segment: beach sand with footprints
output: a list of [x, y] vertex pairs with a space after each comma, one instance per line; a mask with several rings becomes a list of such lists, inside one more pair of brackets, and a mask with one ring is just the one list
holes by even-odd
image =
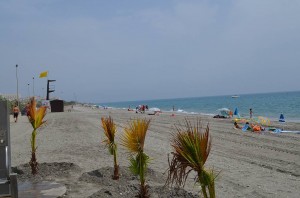
[[[25, 116], [21, 116], [17, 123], [11, 122], [11, 158], [13, 170], [18, 173], [19, 184], [29, 181], [33, 182], [52, 181], [65, 185], [66, 191], [63, 197], [83, 198], [88, 197], [94, 198], [99, 197], [133, 197], [138, 194], [139, 184], [139, 179], [128, 171], [128, 154], [122, 146], [118, 145], [118, 159], [121, 175], [119, 181], [112, 180], [113, 168], [113, 157], [109, 154], [107, 149], [102, 142], [104, 137], [100, 117], [111, 115], [118, 127], [117, 138], [117, 143], [125, 125], [132, 119], [139, 117], [145, 117], [151, 119], [150, 127], [146, 135], [145, 151], [151, 158], [147, 173], [146, 181], [150, 188], [151, 197], [199, 197], [200, 189], [193, 179], [193, 174], [188, 178], [184, 188], [164, 187], [168, 165], [168, 154], [172, 151], [170, 144], [171, 133], [174, 132], [174, 124], [183, 123], [186, 116], [190, 121], [197, 120], [198, 115], [189, 115], [177, 114], [173, 116], [169, 113], [164, 112], [158, 115], [149, 115], [137, 114], [133, 111], [110, 109], [92, 109], [87, 107], [75, 106], [71, 112], [55, 113], [50, 113], [46, 115], [47, 124], [38, 130], [37, 143], [37, 159], [40, 164], [39, 174], [35, 178], [31, 175], [28, 163], [30, 159], [30, 139], [32, 128]], [[260, 134], [233, 129], [233, 122], [227, 119], [216, 119], [201, 116], [203, 126], [209, 123], [212, 140], [212, 149], [206, 164], [206, 168], [211, 168], [220, 173], [216, 181], [216, 197], [295, 197], [299, 197], [300, 187], [300, 134], [292, 134], [288, 133], [274, 134], [267, 132]], [[288, 130], [300, 130], [300, 123], [286, 123], [284, 127]]]

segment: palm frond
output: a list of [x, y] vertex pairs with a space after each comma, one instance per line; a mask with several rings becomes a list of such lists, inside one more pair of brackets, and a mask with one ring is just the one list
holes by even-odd
[[107, 146], [110, 154], [113, 155], [114, 155], [114, 153], [117, 149], [117, 145], [113, 142], [107, 145]]
[[177, 133], [172, 134], [171, 146], [173, 147], [174, 152], [172, 152], [173, 157], [170, 163], [169, 159], [169, 166], [167, 184], [176, 182], [175, 183], [179, 185], [184, 185], [189, 173], [193, 170], [199, 173], [204, 170], [204, 165], [206, 161], [210, 151], [211, 145], [211, 139], [209, 135], [209, 126], [207, 125], [205, 132], [201, 132], [201, 127], [199, 119], [196, 125], [193, 125], [186, 119], [184, 127], [176, 126]]
[[129, 168], [134, 175], [138, 175], [142, 174], [142, 171], [147, 170], [147, 166], [148, 166], [150, 160], [149, 156], [144, 153], [139, 153], [135, 158], [132, 156], [131, 155], [129, 159], [130, 163], [130, 167]]
[[107, 117], [101, 117], [102, 127], [104, 131], [104, 133], [106, 137], [106, 139], [102, 142], [104, 142], [108, 145], [112, 145], [114, 142], [115, 134], [117, 131], [116, 126], [112, 118], [111, 117], [111, 116]]
[[28, 117], [29, 121], [34, 129], [36, 129], [40, 127], [40, 126], [46, 122], [46, 121], [43, 120], [46, 114], [47, 107], [45, 106], [41, 106], [38, 110], [36, 107], [36, 102], [34, 97], [32, 97], [28, 109]]
[[[220, 173], [216, 173], [215, 170], [211, 169], [213, 170], [203, 170], [203, 183], [206, 187], [207, 186], [214, 184], [214, 182], [219, 174]], [[200, 182], [199, 180], [198, 182]]]
[[206, 161], [210, 151], [211, 147], [211, 139], [209, 136], [209, 128], [208, 124], [204, 133], [201, 132], [200, 121], [197, 121], [197, 125], [193, 126], [191, 124], [187, 119], [185, 128], [177, 128], [177, 133], [173, 133], [172, 136], [173, 138], [171, 142], [171, 146], [172, 146], [179, 160], [193, 168], [197, 170], [201, 170]]
[[[203, 170], [199, 175], [198, 180], [199, 178], [199, 182], [202, 188], [203, 189], [203, 193], [207, 193], [205, 192], [206, 191], [205, 187], [207, 187], [209, 195], [210, 198], [215, 198], [215, 180], [219, 174], [220, 172], [217, 175], [214, 170]], [[208, 198], [207, 194], [206, 195]]]
[[175, 155], [177, 154], [173, 152], [170, 154], [173, 154], [173, 157], [171, 161], [168, 155], [168, 162], [169, 166], [167, 179], [166, 181], [166, 185], [173, 184], [175, 183], [176, 185], [183, 186], [185, 185], [185, 182], [190, 172], [194, 170], [188, 165], [190, 164], [186, 163], [182, 163], [183, 161], [183, 160], [179, 158], [182, 156], [178, 155]]
[[120, 144], [125, 147], [130, 151], [128, 152], [137, 153], [142, 152], [144, 148], [145, 139], [146, 135], [150, 122], [150, 120], [142, 119], [136, 119], [129, 123], [127, 127], [124, 128], [124, 133], [122, 137], [121, 138], [121, 142]]

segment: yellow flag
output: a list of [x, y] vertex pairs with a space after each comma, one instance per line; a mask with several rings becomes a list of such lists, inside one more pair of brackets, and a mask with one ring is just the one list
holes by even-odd
[[47, 77], [48, 73], [48, 71], [47, 71], [40, 73], [39, 79], [40, 78]]

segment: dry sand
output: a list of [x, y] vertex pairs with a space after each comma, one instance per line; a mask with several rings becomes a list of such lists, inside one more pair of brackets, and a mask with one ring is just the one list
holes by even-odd
[[[152, 119], [146, 139], [145, 151], [152, 159], [148, 172], [148, 177], [147, 181], [150, 187], [151, 197], [196, 197], [200, 192], [199, 186], [195, 185], [192, 175], [188, 180], [184, 189], [163, 188], [165, 180], [165, 172], [168, 167], [167, 155], [171, 152], [170, 141], [170, 136], [175, 123], [182, 122], [187, 115], [178, 115], [172, 116], [166, 112], [155, 116], [138, 114], [124, 110], [114, 110], [110, 109], [102, 110], [76, 106], [72, 112], [54, 113], [48, 113], [46, 117], [47, 125], [38, 131], [37, 142], [38, 147], [37, 158], [40, 165], [40, 173], [34, 179], [29, 173], [28, 161], [30, 160], [30, 137], [32, 129], [25, 116], [21, 116], [17, 123], [11, 122], [12, 165], [19, 174], [18, 178], [21, 183], [27, 180], [32, 181], [54, 181], [66, 185], [67, 191], [63, 197], [83, 198], [88, 197], [134, 197], [138, 190], [138, 179], [128, 171], [127, 152], [120, 145], [118, 159], [122, 174], [119, 182], [111, 179], [113, 160], [108, 151], [102, 143], [104, 135], [100, 123], [100, 116], [111, 115], [118, 126], [118, 136], [123, 132], [122, 128], [130, 119], [138, 117], [146, 117]], [[259, 134], [232, 129], [234, 124], [229, 120], [202, 117], [202, 122], [205, 126], [209, 121], [212, 138], [212, 150], [205, 167], [212, 167], [217, 171], [221, 171], [216, 183], [216, 191], [217, 197], [291, 197], [298, 198], [300, 191], [300, 134], [273, 134], [267, 133]], [[300, 130], [300, 123], [287, 123], [284, 129]], [[197, 115], [189, 115], [190, 120], [196, 120]]]

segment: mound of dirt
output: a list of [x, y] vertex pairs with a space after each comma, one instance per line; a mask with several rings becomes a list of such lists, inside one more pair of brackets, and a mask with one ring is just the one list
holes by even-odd
[[[66, 186], [67, 190], [63, 197], [72, 197], [75, 192], [84, 192], [87, 194], [83, 197], [95, 198], [110, 197], [122, 198], [120, 197], [136, 197], [139, 193], [139, 178], [131, 173], [128, 167], [121, 166], [119, 170], [120, 177], [119, 180], [112, 180], [113, 168], [111, 167], [105, 167], [81, 174], [82, 170], [79, 166], [73, 163], [59, 162], [55, 162], [53, 163], [43, 163], [39, 164], [39, 170], [38, 174], [34, 176], [31, 174], [31, 170], [29, 164], [23, 164], [16, 167], [12, 167], [12, 171], [18, 174], [18, 181], [22, 183], [31, 182], [36, 184], [47, 181], [52, 181], [61, 183]], [[165, 187], [165, 175], [148, 168], [146, 175], [146, 182], [148, 186], [150, 197], [159, 198], [166, 197], [182, 198], [180, 197], [189, 198], [199, 197], [199, 196], [186, 191], [182, 188]], [[87, 186], [98, 189], [89, 193]]]
[[[154, 186], [156, 187], [149, 187], [149, 193], [151, 198], [196, 198], [200, 197], [196, 195], [186, 191], [184, 189], [178, 188], [174, 188], [170, 189], [168, 188], [160, 187]], [[110, 198], [114, 197], [118, 198], [125, 197], [138, 197], [138, 186], [136, 186], [128, 185], [128, 191], [124, 193], [118, 193], [114, 190], [116, 189], [104, 188], [102, 189], [87, 198]]]
[[31, 169], [29, 164], [23, 164], [16, 167], [12, 167], [12, 172], [17, 173], [18, 182], [19, 181], [26, 181], [26, 180], [30, 181], [37, 182], [45, 180], [52, 181], [56, 179], [57, 178], [61, 178], [68, 177], [71, 171], [72, 172], [76, 172], [81, 170], [81, 168], [75, 164], [73, 163], [59, 162], [56, 162], [52, 163], [43, 163], [39, 164], [39, 169], [38, 173], [34, 177], [31, 173]]
[[[137, 197], [139, 190], [139, 181], [138, 177], [133, 175], [129, 170], [128, 167], [120, 167], [120, 176], [119, 180], [112, 180], [113, 168], [111, 167], [105, 167], [100, 169], [94, 170], [90, 172], [83, 173], [79, 180], [89, 183], [93, 183], [100, 184], [101, 188], [100, 190], [88, 197], [90, 198], [115, 197]], [[151, 169], [147, 169], [146, 178], [149, 188], [149, 192], [151, 197], [180, 197], [191, 198], [198, 197], [200, 196], [188, 192], [181, 188], [172, 188], [164, 186], [165, 182], [164, 175], [156, 172]]]

